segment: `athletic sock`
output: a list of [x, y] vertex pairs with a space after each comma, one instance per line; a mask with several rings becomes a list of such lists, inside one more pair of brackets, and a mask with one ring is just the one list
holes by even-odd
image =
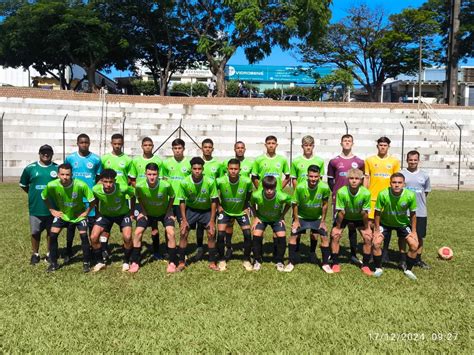
[[400, 262], [406, 262], [407, 260], [407, 254], [405, 253], [400, 253]]
[[75, 230], [76, 228], [74, 224], [72, 224], [68, 226], [66, 236], [66, 255], [68, 256], [72, 256], [73, 252], [72, 247], [73, 249], [73, 243], [75, 234]]
[[213, 248], [208, 248], [209, 250], [209, 262], [211, 263], [215, 263], [217, 259], [217, 251], [215, 247]]
[[375, 268], [381, 268], [382, 259], [382, 255], [377, 255], [379, 256], [374, 255], [373, 258]]
[[421, 254], [417, 254], [415, 261], [416, 259], [416, 263], [419, 263], [421, 260]]
[[93, 258], [96, 264], [97, 263], [101, 263], [105, 262], [103, 261], [101, 249], [100, 248], [98, 249], [93, 249], [92, 252]]
[[407, 255], [406, 259], [407, 269], [407, 270], [411, 270], [415, 264], [416, 263], [416, 259], [414, 258], [412, 258]]
[[301, 237], [299, 234], [296, 241], [296, 252], [299, 252], [300, 251]]
[[183, 248], [179, 247], [178, 250], [179, 263], [184, 263], [185, 261], [186, 252], [186, 248]]
[[255, 237], [254, 235], [253, 242], [253, 251], [254, 259], [259, 262], [262, 262], [262, 253], [263, 241], [263, 237]]
[[294, 265], [296, 264], [296, 252], [297, 254], [296, 248], [296, 244], [290, 244], [288, 245], [289, 255], [289, 262]]
[[252, 248], [252, 238], [250, 232], [250, 230], [246, 229], [248, 230], [243, 230], [244, 242], [243, 241], [244, 247], [244, 260], [249, 261], [250, 261]]
[[141, 256], [140, 257], [141, 251], [141, 247], [133, 247], [130, 259], [132, 263], [136, 263], [139, 265]]
[[[322, 258], [322, 264], [324, 265], [329, 263], [330, 250], [329, 246], [327, 247], [322, 247], [321, 245], [320, 250], [321, 248]], [[338, 254], [332, 254], [334, 258], [334, 255], [336, 255], [336, 259], [332, 259], [334, 264], [338, 264], [338, 258], [337, 258]], [[334, 261], [336, 260], [337, 262]]]
[[176, 253], [176, 248], [168, 248], [169, 260], [169, 262], [171, 262], [175, 264], [176, 266], [177, 262]]
[[123, 261], [124, 263], [128, 263], [130, 262], [130, 258], [132, 253], [132, 248], [128, 249], [127, 250], [124, 246], [124, 254]]
[[58, 233], [56, 233], [50, 232], [50, 250], [49, 254], [51, 262], [52, 263], [57, 263], [58, 257]]
[[316, 251], [317, 244], [317, 240], [311, 238], [310, 241], [310, 251], [311, 253], [315, 253]]
[[199, 223], [196, 230], [196, 243], [198, 248], [203, 248], [204, 233], [204, 229]]
[[218, 232], [217, 241], [217, 247], [219, 261], [224, 259], [225, 249], [225, 243], [226, 235], [225, 231], [220, 231]]
[[357, 231], [354, 229], [349, 229], [348, 234], [349, 234], [350, 248], [351, 256], [357, 257]]
[[88, 264], [91, 260], [91, 255], [90, 244], [89, 239], [87, 233], [80, 233], [81, 242], [81, 246], [83, 254], [83, 262], [88, 262]]
[[383, 248], [383, 252], [388, 254], [389, 246], [391, 239], [391, 233], [389, 234], [388, 235], [384, 237]]
[[278, 237], [276, 241], [277, 241], [277, 253], [276, 262], [279, 263], [283, 263], [284, 259], [284, 255], [286, 250], [286, 238], [284, 237]]
[[362, 259], [363, 266], [369, 266], [371, 255], [372, 254], [369, 254], [363, 253], [363, 261]]
[[232, 247], [232, 233], [225, 233], [225, 244], [226, 248], [231, 249]]
[[[273, 237], [273, 259], [275, 260], [277, 257], [278, 250], [277, 243], [277, 238], [275, 237]], [[263, 237], [262, 238], [263, 240]]]
[[[332, 262], [334, 265], [339, 264], [339, 253], [331, 253], [331, 256]], [[324, 247], [321, 247], [321, 251], [322, 249]], [[330, 248], [328, 247], [327, 247], [328, 249]]]
[[159, 254], [159, 245], [160, 243], [159, 238], [159, 234], [156, 234], [151, 236], [152, 240], [152, 246], [153, 254]]

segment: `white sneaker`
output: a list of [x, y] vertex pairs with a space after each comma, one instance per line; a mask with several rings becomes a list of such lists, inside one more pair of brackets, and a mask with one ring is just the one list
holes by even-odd
[[322, 267], [323, 271], [324, 271], [329, 274], [330, 274], [334, 273], [330, 265], [328, 264], [324, 264]]
[[224, 271], [227, 270], [226, 263], [226, 261], [224, 260], [220, 261], [219, 260], [218, 266], [220, 271]]
[[383, 273], [383, 269], [381, 268], [376, 268], [373, 274], [376, 277], [380, 277]]
[[106, 268], [106, 264], [104, 263], [97, 263], [93, 268], [92, 270], [93, 272], [97, 272], [101, 270]]
[[417, 280], [417, 278], [415, 274], [410, 270], [405, 270], [404, 273], [409, 279], [413, 280]]
[[261, 264], [257, 261], [256, 260], [253, 266], [253, 271], [259, 271], [261, 268]]
[[294, 269], [294, 265], [292, 263], [288, 263], [284, 268], [284, 272], [292, 272]]
[[124, 272], [129, 270], [130, 269], [130, 265], [127, 263], [123, 263], [122, 267], [122, 271], [124, 271]]
[[244, 267], [246, 271], [251, 271], [253, 270], [253, 266], [250, 261], [247, 260], [243, 262], [243, 267]]
[[276, 264], [276, 267], [277, 271], [282, 272], [284, 271], [285, 267], [286, 266], [282, 263], [280, 262]]

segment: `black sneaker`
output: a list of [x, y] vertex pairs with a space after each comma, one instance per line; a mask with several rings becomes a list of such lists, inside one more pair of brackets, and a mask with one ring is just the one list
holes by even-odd
[[402, 271], [406, 271], [407, 269], [407, 265], [405, 261], [400, 261], [402, 262], [399, 262], [398, 266]]
[[30, 265], [34, 265], [38, 264], [41, 260], [40, 256], [38, 255], [40, 254], [32, 254], [30, 261]]
[[83, 272], [86, 273], [90, 272], [91, 270], [90, 263], [88, 262], [84, 262], [83, 265]]
[[204, 255], [204, 251], [203, 247], [198, 247], [196, 251], [196, 253], [194, 257], [194, 260], [199, 261], [203, 259]]
[[63, 259], [63, 265], [67, 265], [71, 263], [71, 261], [72, 257], [68, 255], [65, 255]]
[[231, 248], [227, 248], [225, 254], [225, 260], [227, 261], [231, 260], [233, 253], [233, 249]]
[[421, 268], [427, 270], [432, 268], [428, 265], [428, 264], [421, 260], [420, 259], [416, 265], [417, 266]]
[[108, 252], [109, 251], [104, 250], [103, 252], [102, 250], [102, 256], [104, 264], [109, 264], [110, 262], [110, 256]]
[[59, 269], [59, 265], [56, 263], [50, 263], [46, 271], [49, 272], [53, 272]]

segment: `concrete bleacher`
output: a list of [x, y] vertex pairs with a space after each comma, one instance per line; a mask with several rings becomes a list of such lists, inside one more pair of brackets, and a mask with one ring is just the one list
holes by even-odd
[[[143, 97], [135, 101], [126, 96], [123, 100], [100, 100], [98, 95], [81, 99], [31, 97], [11, 94], [3, 96], [0, 90], [0, 114], [5, 113], [3, 125], [4, 176], [9, 177], [19, 176], [25, 165], [37, 159], [37, 148], [46, 142], [55, 148], [55, 160], [61, 161], [63, 154], [63, 121], [66, 114], [65, 154], [76, 151], [75, 139], [79, 133], [87, 133], [92, 139], [91, 151], [101, 154], [109, 151], [110, 134], [118, 132], [125, 134], [125, 153], [132, 155], [140, 154], [140, 140], [146, 136], [152, 137], [157, 148], [181, 124], [188, 134], [198, 142], [209, 136], [215, 141], [215, 156], [221, 158], [232, 157], [237, 126], [237, 139], [245, 142], [247, 146], [247, 156], [254, 157], [264, 152], [264, 138], [272, 133], [279, 138], [278, 153], [294, 158], [299, 155], [302, 135], [311, 134], [316, 138], [315, 152], [327, 162], [340, 152], [340, 136], [348, 130], [355, 138], [354, 153], [363, 158], [376, 153], [375, 140], [384, 134], [392, 139], [391, 153], [400, 158], [402, 150], [402, 124], [405, 130], [404, 153], [412, 149], [420, 150], [424, 167], [432, 177], [433, 184], [453, 186], [457, 183], [458, 146], [459, 132], [452, 122], [463, 123], [463, 149], [461, 169], [461, 180], [463, 185], [474, 186], [474, 167], [472, 135], [474, 131], [474, 110], [423, 108], [419, 111], [417, 105], [342, 105], [292, 104], [263, 100], [228, 100], [221, 102], [217, 99], [195, 101], [178, 100], [147, 102]], [[187, 156], [198, 155], [200, 151], [182, 131], [181, 136], [187, 143]], [[171, 156], [170, 139], [157, 153], [164, 157]]]

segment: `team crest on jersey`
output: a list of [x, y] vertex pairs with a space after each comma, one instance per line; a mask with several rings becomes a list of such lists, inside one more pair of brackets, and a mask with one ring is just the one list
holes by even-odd
[[239, 194], [243, 194], [244, 193], [244, 189], [240, 188], [239, 187], [238, 192]]
[[93, 167], [93, 166], [92, 162], [88, 162], [87, 164], [87, 168], [90, 169], [94, 168]]
[[74, 167], [78, 167], [78, 162], [75, 162], [74, 165]]
[[425, 183], [425, 179], [422, 177], [420, 177], [417, 179], [418, 183], [423, 184]]
[[391, 169], [392, 167], [392, 165], [388, 164], [387, 163], [387, 167], [386, 165], [387, 169]]
[[281, 166], [280, 162], [279, 164], [278, 162], [276, 165], [277, 168], [280, 168]]
[[407, 205], [407, 203], [406, 202], [402, 202], [401, 205], [404, 209]]
[[77, 192], [73, 192], [72, 194], [72, 198], [74, 199], [78, 197], [78, 196]]
[[120, 162], [119, 165], [119, 166], [123, 168], [124, 166], [125, 168], [125, 163], [124, 162]]
[[274, 207], [274, 209], [279, 209], [280, 207], [280, 205], [279, 204], [275, 204]]
[[352, 162], [351, 165], [351, 167], [355, 169], [358, 168], [358, 164], [356, 162]]
[[118, 197], [115, 198], [115, 203], [120, 203], [121, 199]]
[[56, 171], [52, 171], [51, 170], [50, 175], [52, 178], [56, 178], [57, 176], [57, 172]]
[[323, 198], [322, 197], [322, 194], [316, 194], [316, 198], [319, 199]]
[[216, 172], [218, 170], [214, 167], [212, 167], [211, 170], [212, 172]]
[[201, 188], [201, 193], [204, 194], [208, 193], [207, 192], [207, 189], [203, 188], [202, 190]]
[[182, 167], [181, 171], [184, 173], [188, 172], [187, 171], [187, 168], [186, 167]]

